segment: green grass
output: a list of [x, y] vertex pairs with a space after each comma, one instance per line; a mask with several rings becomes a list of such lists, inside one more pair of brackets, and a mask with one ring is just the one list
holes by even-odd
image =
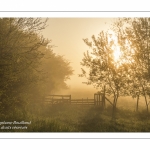
[[0, 129], [1, 132], [150, 132], [150, 114], [145, 111], [144, 103], [140, 103], [140, 108], [139, 112], [135, 112], [136, 101], [126, 97], [118, 100], [118, 108], [116, 112], [115, 118], [112, 118], [112, 108], [108, 103], [106, 109], [96, 106], [86, 106], [82, 105], [80, 106], [63, 104], [65, 105], [52, 105], [54, 106], [43, 104], [36, 104], [30, 105], [26, 111], [17, 110], [13, 113], [9, 112], [8, 114], [0, 114], [0, 121], [31, 121], [31, 124], [25, 126], [29, 127], [23, 130], [19, 129], [14, 130]]

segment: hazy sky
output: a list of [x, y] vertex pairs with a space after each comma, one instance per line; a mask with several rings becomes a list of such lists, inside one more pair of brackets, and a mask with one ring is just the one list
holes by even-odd
[[48, 26], [43, 32], [44, 37], [52, 40], [52, 44], [56, 46], [53, 50], [56, 54], [63, 55], [65, 59], [66, 59], [71, 62], [70, 66], [71, 65], [74, 71], [74, 74], [68, 82], [67, 82], [71, 89], [72, 88], [76, 88], [76, 87], [84, 89], [89, 89], [93, 86], [88, 86], [82, 83], [84, 81], [87, 79], [78, 77], [78, 74], [82, 73], [81, 72], [81, 68], [80, 61], [81, 63], [83, 57], [83, 53], [87, 51], [89, 49], [83, 41], [84, 38], [88, 38], [90, 39], [92, 35], [98, 36], [98, 35], [102, 30], [106, 30], [110, 28], [110, 25], [113, 19], [114, 18], [49, 18], [48, 22], [47, 23]]

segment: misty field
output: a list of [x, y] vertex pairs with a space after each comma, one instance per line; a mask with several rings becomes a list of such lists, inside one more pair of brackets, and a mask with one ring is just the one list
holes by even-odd
[[67, 104], [49, 105], [43, 103], [39, 104], [34, 104], [28, 108], [28, 113], [21, 111], [19, 112], [17, 109], [16, 114], [7, 113], [10, 115], [1, 114], [1, 120], [10, 121], [14, 121], [14, 118], [19, 121], [23, 120], [33, 122], [29, 125], [27, 125], [27, 129], [22, 130], [14, 129], [1, 129], [1, 132], [38, 132], [150, 132], [150, 114], [145, 111], [145, 108], [142, 98], [139, 104], [139, 112], [135, 112], [136, 100], [129, 97], [121, 97], [118, 102], [118, 108], [116, 112], [115, 118], [112, 118], [112, 107], [108, 104], [106, 104], [106, 108], [104, 110], [102, 107], [98, 106], [71, 105]]
[[[150, 113], [149, 108], [150, 100], [150, 18], [114, 18], [110, 19], [102, 18], [41, 18], [0, 18], [0, 33], [1, 37], [0, 44], [0, 131], [3, 132], [150, 132]], [[106, 20], [110, 23], [106, 30]]]

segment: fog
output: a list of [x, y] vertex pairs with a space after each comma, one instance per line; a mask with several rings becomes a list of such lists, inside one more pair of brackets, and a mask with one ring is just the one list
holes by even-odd
[[53, 93], [57, 95], [57, 94], [60, 95], [58, 94], [62, 95], [61, 94], [67, 95], [71, 95], [71, 98], [74, 99], [88, 99], [86, 98], [91, 99], [95, 98], [94, 97], [94, 93], [98, 92], [97, 91], [97, 89], [95, 89], [90, 86], [85, 85], [85, 87], [84, 88], [78, 87], [77, 86], [73, 88], [69, 87], [71, 88], [64, 90], [58, 90], [60, 91]]
[[113, 19], [114, 18], [49, 18], [47, 25], [48, 25], [46, 29], [44, 29], [42, 33], [44, 37], [49, 39], [52, 40], [51, 44], [55, 46], [53, 49], [54, 53], [58, 54], [59, 55], [63, 55], [65, 59], [67, 59], [70, 63], [70, 65], [74, 71], [72, 77], [71, 75], [70, 80], [65, 81], [70, 89], [69, 90], [61, 91], [60, 94], [65, 94], [67, 93], [72, 95], [72, 97], [85, 98], [89, 97], [93, 98], [94, 93], [98, 90], [96, 90], [92, 87], [94, 86], [84, 84], [81, 82], [85, 82], [87, 80], [85, 78], [81, 78], [80, 79], [79, 74], [81, 74], [81, 67], [80, 62], [82, 61], [83, 57], [83, 53], [87, 51], [89, 49], [86, 45], [83, 40], [85, 38], [89, 38], [93, 35], [97, 36], [102, 30], [108, 30]]

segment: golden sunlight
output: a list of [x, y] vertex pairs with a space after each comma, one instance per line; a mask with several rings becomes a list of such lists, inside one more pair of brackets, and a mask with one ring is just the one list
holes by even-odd
[[114, 56], [114, 61], [117, 62], [120, 60], [121, 53], [120, 48], [119, 46], [116, 46], [114, 50], [113, 48], [114, 52], [113, 54]]
[[109, 33], [108, 36], [109, 34], [109, 39], [108, 39], [110, 44], [113, 43], [111, 46], [112, 50], [114, 51], [113, 54], [114, 62], [118, 62], [122, 60], [120, 60], [121, 53], [120, 48], [118, 44], [118, 40], [117, 37], [114, 32], [110, 30], [108, 33]]

